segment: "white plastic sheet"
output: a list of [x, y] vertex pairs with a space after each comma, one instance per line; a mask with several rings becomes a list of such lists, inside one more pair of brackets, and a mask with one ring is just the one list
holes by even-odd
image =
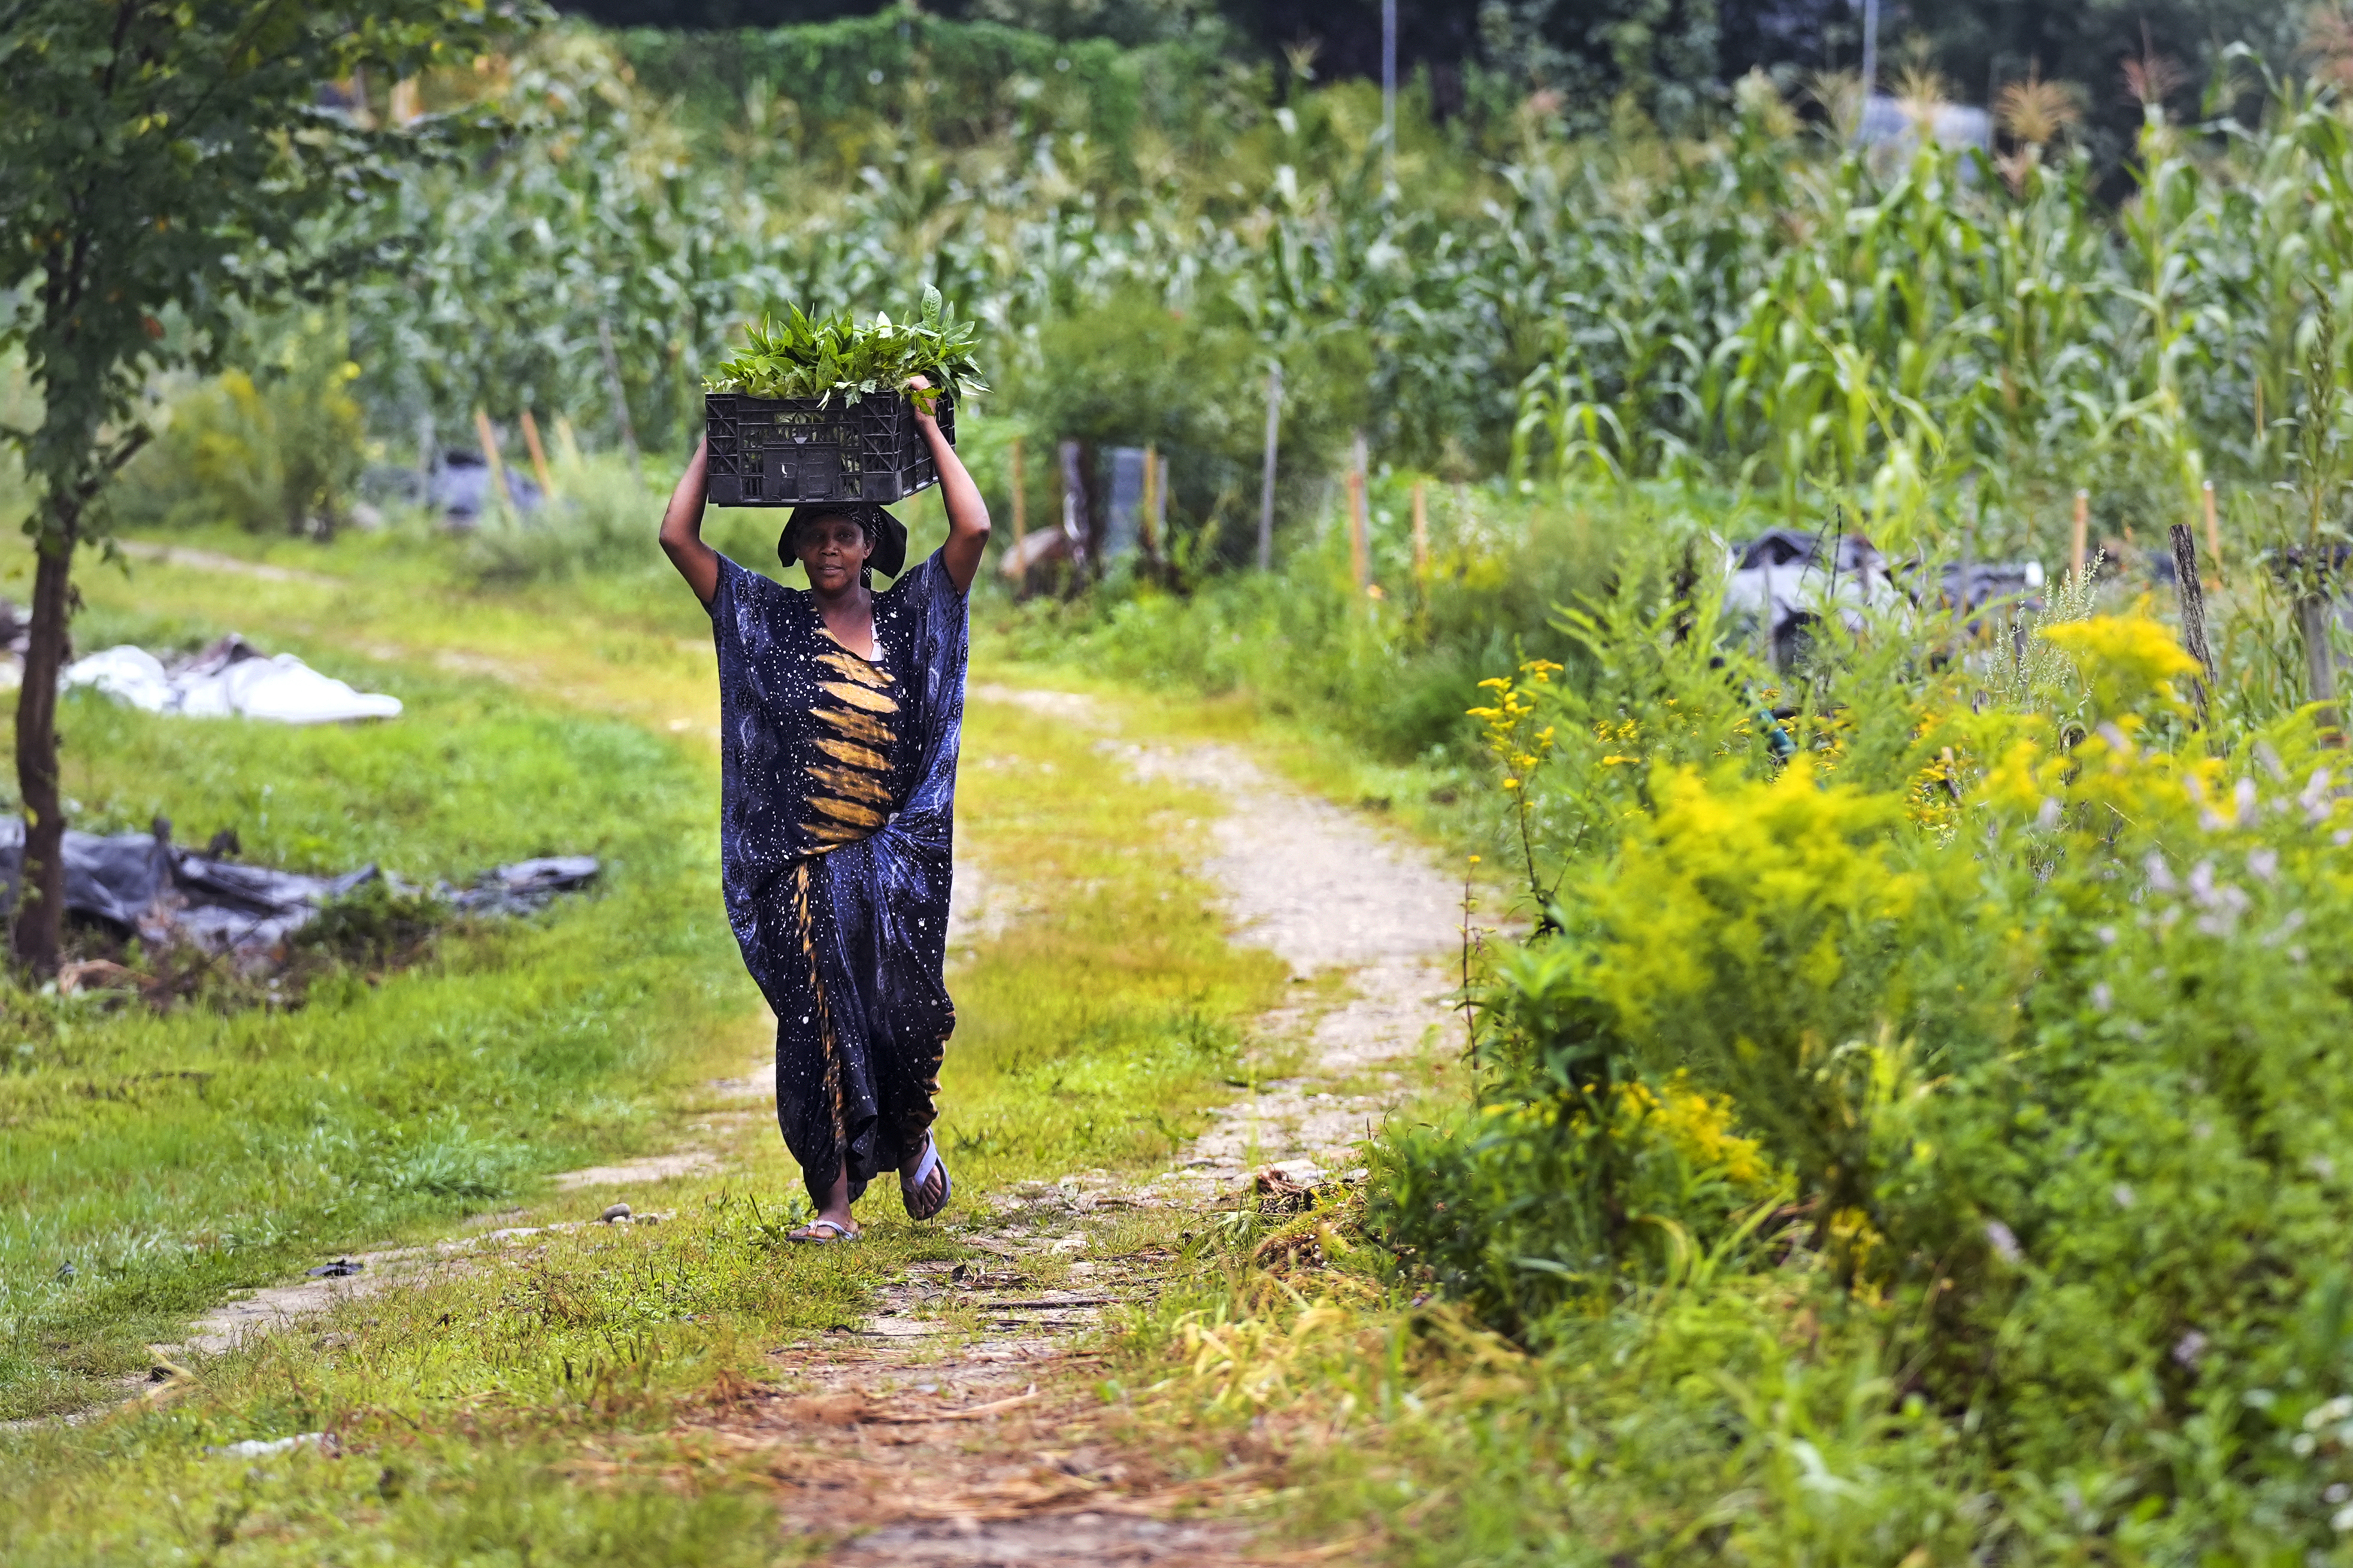
[[310, 724], [396, 717], [403, 710], [400, 700], [385, 694], [362, 693], [344, 682], [319, 673], [290, 654], [220, 658], [203, 658], [175, 673], [147, 650], [126, 645], [97, 652], [71, 665], [61, 679], [64, 688], [88, 687], [143, 711], [195, 717], [245, 717], [293, 724]]

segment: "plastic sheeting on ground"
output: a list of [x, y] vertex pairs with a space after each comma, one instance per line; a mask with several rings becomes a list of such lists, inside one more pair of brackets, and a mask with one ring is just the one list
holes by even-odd
[[195, 717], [244, 716], [294, 725], [396, 717], [403, 710], [401, 700], [389, 695], [359, 692], [346, 683], [317, 672], [290, 653], [269, 657], [232, 634], [184, 663], [170, 667], [149, 651], [126, 644], [97, 652], [69, 666], [61, 679], [64, 688], [88, 687], [144, 711]]
[[[68, 917], [100, 923], [154, 945], [184, 944], [248, 961], [282, 961], [287, 941], [326, 906], [384, 875], [373, 865], [333, 878], [292, 873], [181, 849], [159, 834], [95, 835], [70, 830], [64, 836], [65, 907]], [[437, 883], [434, 894], [457, 911], [489, 916], [528, 913], [594, 880], [601, 867], [592, 857], [554, 857], [501, 866], [463, 888]], [[0, 816], [0, 899], [12, 912], [20, 891], [26, 828], [22, 817]]]

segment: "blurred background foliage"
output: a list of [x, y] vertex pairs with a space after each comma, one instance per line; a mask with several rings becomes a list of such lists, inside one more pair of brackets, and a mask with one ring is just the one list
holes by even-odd
[[[385, 261], [299, 317], [253, 321], [236, 377], [165, 389], [175, 427], [133, 472], [120, 502], [145, 521], [232, 518], [253, 529], [322, 533], [347, 520], [359, 468], [423, 473], [488, 424], [510, 469], [533, 468], [520, 426], [570, 432], [607, 477], [467, 551], [488, 572], [561, 575], [628, 552], [626, 522], [693, 443], [703, 374], [773, 304], [904, 310], [928, 283], [981, 319], [993, 394], [963, 412], [965, 447], [1008, 534], [1017, 450], [1029, 522], [1059, 521], [1057, 444], [1156, 446], [1167, 460], [1165, 558], [1077, 606], [1030, 606], [1010, 624], [1051, 644], [1090, 637], [1139, 674], [1235, 686], [1364, 731], [1393, 759], [1467, 745], [1460, 711], [1429, 694], [1519, 649], [1576, 662], [1549, 610], [1607, 581], [1614, 538], [1849, 520], [1891, 552], [2063, 559], [2074, 491], [2089, 490], [2090, 536], [2131, 569], [2214, 481], [2226, 556], [2281, 544], [2312, 388], [2344, 378], [2342, 339], [2314, 382], [2315, 323], [2353, 307], [2348, 117], [2337, 96], [2353, 37], [2333, 8], [2035, 11], [1993, 4], [1887, 13], [1882, 80], [1903, 130], [1860, 144], [1852, 17], [1842, 5], [1643, 9], [1644, 38], [1707, 35], [1671, 73], [1681, 97], [1570, 58], [1616, 11], [1537, 5], [1401, 10], [1406, 71], [1392, 155], [1364, 48], [1377, 8], [1302, 11], [1169, 4], [1037, 11], [1008, 3], [965, 15], [610, 14], [632, 31], [559, 22], [465, 72], [342, 85], [348, 113], [385, 118], [494, 105], [513, 129], [484, 157], [413, 171], [392, 199], [341, 219], [376, 238]], [[2283, 600], [2221, 626], [2234, 679], [2295, 687]], [[1393, 597], [1361, 627], [1345, 563], [1345, 473], [1356, 432], [1368, 451], [1368, 565]], [[1252, 581], [1268, 371], [1284, 375], [1274, 532], [1282, 593]], [[1987, 144], [1947, 147], [1917, 133], [1946, 105], [1979, 97], [1993, 113]], [[1429, 532], [1419, 568], [1409, 525], [1419, 484]]]
[[[476, 585], [560, 584], [623, 617], [680, 593], [648, 541], [659, 494], [698, 433], [701, 374], [773, 303], [900, 311], [932, 284], [984, 321], [991, 395], [959, 411], [960, 439], [1002, 531], [1057, 521], [1056, 446], [1155, 446], [1169, 467], [1165, 557], [1058, 597], [990, 582], [977, 611], [994, 652], [1250, 702], [1310, 733], [1313, 767], [1504, 864], [1525, 941], [1464, 956], [1476, 1092], [1383, 1141], [1364, 1217], [1385, 1317], [1324, 1371], [1316, 1418], [1426, 1488], [1377, 1504], [1420, 1561], [1583, 1561], [2333, 1563], [2353, 1528], [2353, 1278], [2342, 1265], [2353, 1077], [2338, 1082], [2352, 985], [2337, 574], [2353, 543], [2353, 24], [2335, 6], [1891, 5], [1883, 79], [1895, 125], [1867, 143], [1846, 5], [1405, 5], [1408, 72], [1391, 150], [1364, 51], [1370, 7], [975, 0], [962, 16], [615, 7], [522, 37], [479, 71], [344, 87], [355, 115], [500, 108], [515, 130], [491, 154], [412, 174], [389, 206], [347, 215], [381, 237], [385, 263], [299, 315], [253, 321], [237, 373], [157, 390], [173, 420], [117, 500], [146, 521], [322, 535], [354, 518], [357, 479], [416, 472], [487, 424], [520, 469], [525, 414], [547, 435], [545, 510], [495, 509], [456, 542], [394, 505], [388, 553], [429, 553]], [[1729, 546], [1778, 526], [1866, 533], [1894, 585], [1817, 612], [1808, 644], [1785, 651], [1726, 595]], [[2079, 504], [2091, 577], [2046, 585], [2041, 610], [1952, 591], [1966, 563], [2069, 563]], [[1274, 569], [1254, 566], [1266, 387], [1282, 372]], [[2182, 649], [2173, 529], [2195, 543], [2212, 665]], [[722, 513], [711, 536], [751, 564], [774, 558], [768, 514]], [[1928, 131], [1957, 102], [1990, 111], [1983, 143], [1943, 145]]]

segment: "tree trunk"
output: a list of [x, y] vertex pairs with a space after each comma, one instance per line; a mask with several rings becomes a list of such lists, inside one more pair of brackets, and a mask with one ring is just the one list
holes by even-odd
[[61, 849], [65, 824], [60, 803], [56, 710], [68, 630], [71, 559], [78, 533], [79, 506], [56, 508], [56, 534], [44, 541], [38, 552], [29, 635], [16, 721], [16, 771], [26, 825], [14, 937], [16, 958], [38, 974], [53, 973], [58, 965], [61, 949], [64, 879]]

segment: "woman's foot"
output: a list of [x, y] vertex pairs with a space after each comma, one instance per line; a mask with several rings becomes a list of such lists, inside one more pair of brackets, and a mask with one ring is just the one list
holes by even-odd
[[902, 1198], [909, 1218], [922, 1222], [934, 1217], [944, 1208], [953, 1192], [952, 1181], [944, 1163], [940, 1160], [934, 1141], [928, 1132], [922, 1152], [900, 1170]]
[[825, 1244], [855, 1241], [861, 1232], [851, 1215], [849, 1175], [845, 1165], [838, 1173], [811, 1222], [787, 1232], [787, 1239], [794, 1242]]

